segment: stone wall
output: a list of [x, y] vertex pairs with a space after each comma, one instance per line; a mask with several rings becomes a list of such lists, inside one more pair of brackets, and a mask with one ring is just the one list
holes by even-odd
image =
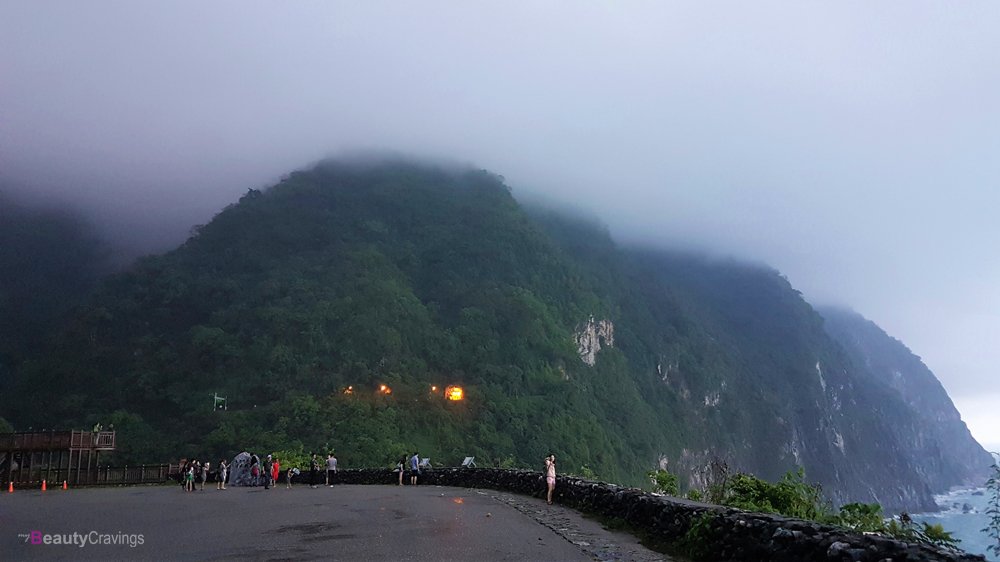
[[[641, 490], [569, 477], [558, 477], [555, 498], [556, 502], [586, 513], [625, 520], [633, 527], [664, 543], [680, 548], [687, 540], [687, 551], [697, 553], [697, 559], [724, 561], [800, 562], [812, 560], [838, 562], [983, 561], [984, 557], [950, 552], [928, 546], [909, 544], [878, 536], [851, 533], [835, 527], [772, 515], [751, 513], [652, 494]], [[543, 498], [545, 487], [541, 473], [527, 470], [440, 468], [423, 472], [418, 484], [501, 490]], [[347, 484], [397, 484], [399, 474], [389, 469], [340, 470], [333, 482]], [[689, 534], [693, 522], [699, 527]], [[303, 473], [300, 481], [305, 482], [308, 473]]]

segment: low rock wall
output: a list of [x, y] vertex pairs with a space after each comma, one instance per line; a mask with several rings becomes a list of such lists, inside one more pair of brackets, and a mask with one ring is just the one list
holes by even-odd
[[[751, 513], [652, 494], [642, 490], [570, 477], [558, 477], [555, 496], [556, 502], [586, 513], [623, 520], [657, 540], [694, 555], [698, 560], [787, 562], [818, 561], [844, 562], [983, 561], [981, 556], [953, 553], [924, 545], [909, 544], [879, 536], [852, 533], [836, 527], [773, 515]], [[541, 473], [535, 471], [481, 468], [438, 468], [421, 473], [418, 484], [499, 490], [543, 498], [545, 485]], [[339, 471], [332, 482], [346, 484], [398, 484], [398, 473], [390, 469], [358, 469]], [[408, 473], [403, 482], [409, 482]]]

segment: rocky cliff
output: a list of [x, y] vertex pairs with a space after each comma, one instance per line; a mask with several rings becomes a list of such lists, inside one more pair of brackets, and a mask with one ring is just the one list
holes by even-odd
[[574, 334], [574, 339], [577, 345], [577, 352], [583, 362], [591, 366], [596, 364], [597, 353], [601, 350], [602, 345], [608, 347], [614, 347], [614, 324], [608, 320], [595, 321], [592, 316], [588, 321], [577, 329]]
[[899, 447], [911, 455], [922, 476], [935, 491], [959, 485], [982, 485], [993, 459], [972, 436], [945, 390], [927, 366], [901, 342], [891, 337], [875, 324], [853, 311], [834, 308], [821, 308], [826, 330], [847, 352], [854, 366], [868, 374], [866, 383], [896, 399], [885, 405], [890, 426], [894, 430]]

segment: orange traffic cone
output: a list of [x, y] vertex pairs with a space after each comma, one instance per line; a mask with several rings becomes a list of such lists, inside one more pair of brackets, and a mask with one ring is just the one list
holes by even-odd
[[68, 489], [67, 482], [68, 481], [64, 480], [62, 487], [63, 490], [67, 490]]
[[47, 485], [45, 480], [43, 480], [41, 488], [41, 491], [47, 491]]
[[8, 492], [13, 494], [14, 490], [13, 482], [10, 482], [9, 485]]

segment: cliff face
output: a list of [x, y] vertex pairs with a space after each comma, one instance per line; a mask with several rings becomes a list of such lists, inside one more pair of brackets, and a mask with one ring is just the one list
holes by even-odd
[[588, 322], [577, 328], [574, 334], [574, 339], [577, 345], [577, 351], [582, 361], [593, 367], [596, 363], [597, 354], [603, 347], [614, 347], [614, 324], [608, 320], [595, 321], [592, 316]]
[[975, 441], [943, 387], [926, 365], [902, 343], [887, 334], [875, 324], [856, 313], [841, 309], [823, 308], [821, 312], [825, 320], [826, 330], [847, 352], [854, 366], [868, 373], [866, 383], [896, 399], [885, 406], [901, 449], [911, 456], [921, 475], [934, 490], [941, 490], [958, 485], [980, 485], [985, 481], [992, 458], [979, 443]]
[[[779, 273], [764, 267], [659, 252], [626, 250], [630, 285], [651, 290], [635, 290], [619, 303], [621, 317], [616, 324], [621, 346], [633, 365], [655, 372], [656, 380], [671, 391], [671, 407], [685, 411], [693, 431], [679, 450], [661, 450], [659, 465], [688, 475], [695, 484], [701, 479], [700, 469], [713, 457], [725, 460], [733, 468], [776, 478], [793, 466], [804, 466], [810, 479], [821, 484], [835, 504], [859, 501], [880, 503], [888, 510], [934, 510], [933, 494], [960, 482], [965, 474], [956, 463], [942, 455], [945, 434], [927, 431], [942, 415], [937, 411], [908, 406], [896, 390], [874, 382], [869, 368], [856, 362], [824, 328], [824, 320]], [[642, 346], [627, 345], [624, 333], [641, 332]], [[583, 264], [591, 261], [584, 250], [577, 254]], [[591, 262], [594, 269], [607, 269], [607, 263]], [[925, 390], [912, 387], [911, 399]]]
[[[47, 353], [21, 364], [0, 413], [19, 426], [115, 425], [121, 434], [121, 462], [160, 461], [180, 454], [226, 456], [242, 450], [314, 450], [332, 445], [356, 466], [380, 466], [415, 447], [449, 463], [471, 454], [488, 462], [533, 466], [550, 451], [561, 457], [563, 470], [638, 486], [657, 464], [676, 472], [691, 486], [703, 481], [702, 468], [713, 458], [772, 480], [799, 466], [837, 502], [878, 501], [889, 510], [933, 508], [932, 494], [975, 474], [949, 460], [961, 423], [922, 373], [905, 385], [872, 383], [872, 366], [856, 359], [826, 332], [822, 318], [780, 274], [770, 268], [618, 246], [601, 227], [556, 213], [520, 207], [499, 177], [483, 172], [443, 170], [407, 163], [360, 166], [331, 162], [294, 174], [269, 190], [248, 192], [177, 250], [141, 261], [130, 271], [108, 279], [53, 337]], [[215, 413], [199, 389], [228, 396], [229, 411]], [[436, 389], [461, 383], [466, 400], [451, 404]]]

